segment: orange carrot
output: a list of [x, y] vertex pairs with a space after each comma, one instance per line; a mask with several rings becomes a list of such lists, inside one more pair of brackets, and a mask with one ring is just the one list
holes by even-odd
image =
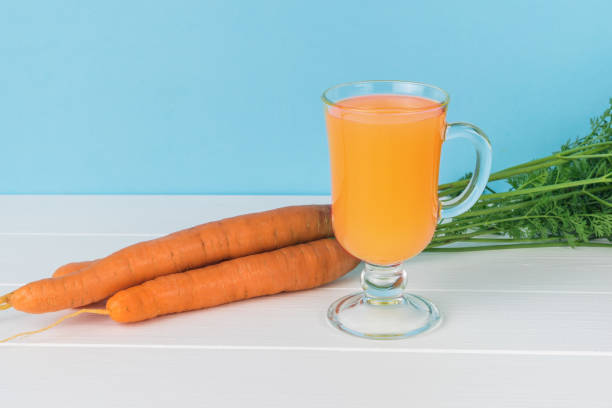
[[335, 280], [357, 266], [360, 261], [349, 254], [332, 238], [327, 238], [263, 253], [252, 255], [189, 271], [160, 277], [121, 291], [112, 296], [106, 303], [106, 309], [113, 320], [120, 322], [135, 322], [153, 318], [162, 315], [205, 308], [255, 297], [314, 288]]
[[74, 273], [88, 266], [98, 260], [93, 260], [95, 261], [90, 261], [74, 262], [63, 265], [56, 269], [52, 276], [53, 277], [60, 277]]
[[[0, 341], [4, 342], [26, 334], [35, 334], [55, 326], [66, 319], [84, 313], [107, 314], [115, 321], [125, 323], [146, 320], [157, 316], [210, 307], [255, 297], [318, 287], [334, 280], [354, 269], [360, 261], [349, 254], [331, 237], [275, 250], [225, 261], [214, 265], [159, 277], [136, 286], [118, 292], [108, 300], [104, 309], [82, 309], [63, 317], [45, 328], [38, 330], [20, 333]], [[0, 298], [0, 303], [4, 302], [9, 308], [12, 300], [10, 294]]]
[[31, 313], [42, 313], [90, 304], [105, 298], [119, 291], [160, 276], [189, 270], [221, 261], [332, 236], [329, 205], [311, 205], [287, 207], [269, 211], [239, 216], [201, 225], [152, 240], [132, 245], [94, 263], [75, 273], [57, 278], [47, 278], [27, 284], [13, 292], [8, 297], [10, 305], [16, 309]]

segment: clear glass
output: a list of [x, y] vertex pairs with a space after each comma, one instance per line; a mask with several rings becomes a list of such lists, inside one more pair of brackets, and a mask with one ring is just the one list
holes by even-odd
[[[466, 211], [476, 202], [486, 186], [491, 166], [491, 146], [485, 134], [478, 127], [465, 123], [446, 124], [446, 112], [449, 100], [448, 94], [440, 88], [425, 84], [403, 81], [363, 81], [337, 85], [325, 91], [322, 97], [324, 103], [330, 154], [332, 186], [332, 221], [337, 240], [347, 251], [365, 262], [361, 278], [362, 291], [338, 299], [328, 309], [328, 318], [332, 325], [352, 335], [374, 339], [401, 339], [431, 330], [441, 322], [441, 314], [434, 304], [421, 296], [405, 293], [407, 275], [403, 262], [421, 252], [431, 242], [437, 223], [443, 218], [454, 217]], [[464, 191], [453, 199], [441, 200], [438, 196], [438, 176], [441, 146], [444, 140], [463, 138], [472, 142], [476, 152], [476, 166], [471, 179]]]

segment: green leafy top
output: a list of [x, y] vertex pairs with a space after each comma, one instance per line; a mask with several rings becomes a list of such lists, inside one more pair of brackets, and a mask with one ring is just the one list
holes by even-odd
[[[484, 194], [470, 211], [439, 226], [430, 249], [459, 241], [485, 242], [492, 241], [521, 247], [551, 245], [610, 245], [591, 242], [596, 239], [605, 238], [612, 242], [612, 98], [609, 106], [600, 117], [591, 120], [591, 131], [587, 136], [565, 143], [558, 152], [546, 157], [521, 164], [492, 174], [489, 181], [505, 180], [511, 187], [508, 191], [497, 193], [488, 187], [489, 194]], [[454, 195], [463, 189], [468, 180], [461, 180], [440, 187], [440, 195]], [[471, 250], [475, 247], [445, 249], [443, 250]], [[491, 249], [500, 247], [498, 244], [476, 249]]]

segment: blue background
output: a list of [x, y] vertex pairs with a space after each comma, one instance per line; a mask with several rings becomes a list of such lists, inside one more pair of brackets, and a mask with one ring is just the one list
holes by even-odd
[[[335, 83], [366, 79], [405, 79], [435, 84], [451, 92], [449, 120], [470, 121], [484, 128], [494, 143], [494, 170], [556, 150], [563, 141], [588, 132], [588, 119], [602, 112], [612, 94], [612, 1], [508, 1], [287, 1], [104, 1], [5, 1], [0, 4], [0, 193], [329, 193], [329, 167], [320, 93]], [[469, 169], [473, 156], [458, 142], [445, 146], [441, 179], [452, 180]]]

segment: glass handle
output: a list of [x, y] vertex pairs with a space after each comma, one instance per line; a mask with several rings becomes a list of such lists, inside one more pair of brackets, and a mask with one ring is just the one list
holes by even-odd
[[476, 162], [475, 169], [467, 186], [458, 196], [447, 200], [440, 200], [441, 206], [441, 218], [451, 218], [459, 215], [470, 209], [477, 201], [486, 187], [491, 170], [492, 152], [491, 145], [488, 138], [482, 130], [475, 126], [468, 123], [456, 122], [447, 125], [445, 140], [464, 138], [469, 140], [475, 148], [476, 154]]

